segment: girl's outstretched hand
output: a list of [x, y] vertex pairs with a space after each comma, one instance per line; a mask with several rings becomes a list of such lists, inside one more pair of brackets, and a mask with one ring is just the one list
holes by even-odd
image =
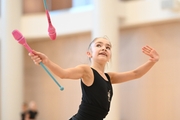
[[48, 58], [45, 54], [38, 52], [34, 50], [30, 53], [29, 54], [29, 55], [33, 61], [36, 65], [39, 65], [40, 61], [41, 62], [45, 64], [48, 62]]
[[150, 58], [149, 60], [152, 62], [157, 62], [159, 59], [159, 54], [156, 52], [157, 51], [149, 46], [145, 46], [142, 48], [142, 52], [147, 55], [151, 57]]

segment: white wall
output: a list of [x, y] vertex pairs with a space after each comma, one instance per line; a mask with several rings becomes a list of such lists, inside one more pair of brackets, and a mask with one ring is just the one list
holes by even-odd
[[145, 62], [149, 58], [141, 52], [141, 46], [149, 45], [157, 50], [160, 55], [160, 60], [146, 75], [141, 78], [136, 80], [123, 83], [119, 85], [121, 89], [120, 92], [120, 96], [119, 100], [121, 104], [120, 106], [121, 110], [119, 113], [121, 116], [121, 120], [180, 120], [179, 110], [180, 112], [180, 103], [178, 102], [180, 99], [180, 88], [179, 86], [180, 82], [180, 78], [179, 74], [180, 66], [179, 62], [180, 58], [180, 39], [179, 41], [180, 36], [179, 32], [180, 28], [180, 22], [170, 22], [165, 24], [163, 23], [140, 27], [137, 27], [129, 29], [125, 29], [121, 30], [121, 37], [120, 42], [121, 40], [120, 55], [121, 56], [120, 65], [121, 71], [125, 71], [133, 69]]

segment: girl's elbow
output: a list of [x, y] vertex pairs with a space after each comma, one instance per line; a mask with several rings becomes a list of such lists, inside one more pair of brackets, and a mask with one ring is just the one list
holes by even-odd
[[59, 75], [58, 74], [59, 78], [63, 79], [67, 79], [67, 76], [65, 75]]
[[60, 73], [62, 74], [57, 74], [57, 76], [61, 79], [67, 79], [67, 75], [63, 73], [64, 74]]
[[141, 78], [143, 75], [139, 75], [135, 78], [137, 79]]
[[65, 70], [61, 70], [63, 71], [57, 73], [58, 77], [62, 79], [68, 79], [69, 77], [69, 72]]
[[134, 79], [137, 79], [142, 77], [143, 75], [138, 72], [139, 71], [134, 71]]
[[134, 78], [135, 79], [141, 78], [143, 76], [137, 75], [135, 75]]

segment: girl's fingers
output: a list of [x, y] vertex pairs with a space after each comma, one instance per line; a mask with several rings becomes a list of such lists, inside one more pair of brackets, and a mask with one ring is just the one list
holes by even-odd
[[28, 54], [33, 55], [41, 55], [41, 53], [34, 50], [33, 49], [31, 53]]
[[32, 50], [32, 52], [28, 54], [31, 58], [33, 60], [34, 64], [39, 65], [40, 62], [42, 62], [42, 56], [43, 58], [42, 53], [38, 52], [34, 50]]
[[143, 51], [143, 53], [151, 57], [151, 54], [149, 52], [145, 51]]
[[34, 50], [32, 50], [32, 52], [28, 54], [36, 65], [40, 63], [41, 62], [47, 61], [47, 57], [43, 54], [40, 52], [38, 52]]
[[33, 56], [35, 54], [31, 53], [28, 53], [29, 56]]
[[37, 65], [39, 65], [40, 61], [41, 63], [42, 61], [39, 57], [38, 59], [34, 59], [33, 62]]
[[38, 55], [35, 55], [31, 53], [29, 53], [29, 55], [35, 64], [39, 64], [42, 60], [41, 59]]
[[143, 53], [148, 54], [150, 54], [146, 51], [142, 51]]
[[149, 51], [154, 50], [150, 47], [148, 46], [144, 46], [146, 47], [143, 47], [143, 50]]
[[146, 46], [147, 49], [151, 50], [153, 49], [149, 46]]
[[34, 54], [38, 54], [38, 52], [34, 50], [32, 50], [33, 55]]

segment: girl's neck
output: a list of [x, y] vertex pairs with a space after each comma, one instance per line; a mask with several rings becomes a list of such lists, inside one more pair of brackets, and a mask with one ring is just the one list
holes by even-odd
[[104, 74], [105, 69], [105, 65], [99, 64], [94, 64], [96, 63], [93, 64], [92, 62], [91, 67], [100, 72], [103, 72]]

